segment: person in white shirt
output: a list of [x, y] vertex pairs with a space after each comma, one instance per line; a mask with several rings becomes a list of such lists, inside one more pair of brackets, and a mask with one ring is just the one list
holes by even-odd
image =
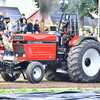
[[95, 37], [97, 37], [98, 36], [97, 29], [95, 29], [93, 35]]
[[79, 36], [83, 36], [82, 28], [80, 28], [79, 31]]
[[9, 28], [10, 33], [12, 33], [12, 27], [13, 19], [11, 18], [9, 23], [7, 24], [8, 26], [8, 30]]

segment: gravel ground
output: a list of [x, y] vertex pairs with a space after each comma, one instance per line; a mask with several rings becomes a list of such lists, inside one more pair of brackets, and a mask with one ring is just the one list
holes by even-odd
[[17, 80], [14, 82], [5, 82], [1, 77], [0, 75], [0, 88], [7, 89], [35, 89], [50, 88], [75, 88], [73, 87], [80, 88], [100, 88], [100, 83], [75, 83], [70, 81], [68, 82], [60, 82], [48, 81], [45, 79], [42, 80], [42, 82], [34, 84], [30, 83], [26, 80], [24, 80], [22, 76]]

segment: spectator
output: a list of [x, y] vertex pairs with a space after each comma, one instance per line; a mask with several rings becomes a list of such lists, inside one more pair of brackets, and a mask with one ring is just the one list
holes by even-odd
[[21, 34], [26, 34], [27, 30], [26, 25], [26, 21], [27, 20], [23, 19], [23, 23], [21, 25], [20, 30]]
[[6, 36], [7, 30], [5, 30], [4, 29], [3, 34], [2, 36]]
[[0, 30], [1, 32], [1, 27], [3, 23], [4, 18], [3, 13], [4, 12], [0, 11]]
[[90, 34], [87, 30], [87, 34], [84, 36], [90, 36]]
[[49, 32], [49, 28], [47, 27], [44, 32], [46, 34], [50, 33]]
[[7, 30], [6, 20], [4, 18], [4, 20], [1, 27], [1, 31], [3, 31]]
[[84, 36], [88, 35], [87, 34], [86, 30], [85, 32], [84, 30]]
[[[0, 46], [4, 45], [4, 44], [1, 38], [0, 39]], [[0, 49], [1, 51], [1, 47]]]
[[21, 25], [23, 22], [23, 20], [24, 18], [26, 22], [25, 22], [27, 25], [27, 19], [25, 18], [25, 14], [22, 14], [22, 16], [19, 21], [20, 21]]
[[6, 48], [6, 50], [9, 50], [9, 37], [7, 38], [8, 37], [3, 37], [5, 38], [3, 42]]
[[3, 32], [1, 30], [0, 34], [0, 38], [1, 40], [3, 36]]
[[37, 30], [39, 34], [40, 33], [39, 22], [40, 21], [36, 20], [34, 26], [34, 34]]
[[91, 27], [89, 32], [90, 36], [93, 36], [93, 28]]
[[59, 26], [59, 22], [56, 22], [56, 31], [58, 31]]
[[12, 27], [13, 19], [11, 18], [9, 23], [8, 24], [8, 28], [11, 34], [12, 32]]
[[4, 19], [6, 20], [6, 24], [8, 24], [10, 22], [9, 13], [6, 13], [6, 17]]
[[[2, 37], [3, 33], [2, 30], [0, 33], [0, 42], [4, 39]], [[2, 41], [2, 43], [3, 43], [3, 42]], [[2, 44], [0, 44], [0, 45], [1, 45]]]
[[93, 36], [97, 37], [98, 33], [97, 34], [97, 30], [96, 28], [94, 33]]
[[12, 50], [13, 50], [12, 43], [11, 36], [9, 36], [9, 49]]
[[[4, 45], [3, 40], [4, 39], [0, 38], [0, 50], [6, 50], [6, 47]], [[1, 48], [1, 46], [2, 46], [2, 47]]]
[[33, 20], [31, 19], [29, 24], [27, 26], [27, 31], [28, 33], [32, 33], [33, 35]]
[[9, 37], [10, 35], [11, 37], [11, 34], [8, 28], [7, 31], [5, 35], [8, 39]]
[[99, 37], [99, 43], [100, 41], [100, 35]]
[[82, 36], [83, 35], [82, 28], [80, 28], [79, 31], [79, 36]]

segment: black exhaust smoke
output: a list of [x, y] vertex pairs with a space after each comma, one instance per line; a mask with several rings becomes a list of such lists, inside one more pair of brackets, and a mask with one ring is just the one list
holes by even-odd
[[48, 17], [49, 13], [49, 12], [53, 12], [59, 9], [60, 7], [60, 2], [59, 4], [60, 0], [39, 0], [40, 9], [41, 23], [40, 29], [41, 27], [40, 31], [41, 29], [41, 33], [44, 33], [44, 26], [41, 25], [44, 25], [44, 20]]
[[41, 21], [45, 21], [43, 20], [48, 17], [49, 12], [51, 12], [57, 10], [59, 7], [60, 9], [60, 3], [59, 5], [60, 0], [39, 0], [40, 10], [41, 17]]

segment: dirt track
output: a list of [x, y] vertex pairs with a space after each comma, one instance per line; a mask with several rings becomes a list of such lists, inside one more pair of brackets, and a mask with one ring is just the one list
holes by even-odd
[[26, 79], [25, 81], [22, 76], [17, 80], [14, 82], [5, 82], [1, 77], [0, 75], [0, 88], [7, 89], [29, 89], [44, 88], [69, 88], [73, 87], [74, 89], [74, 87], [81, 88], [79, 87], [86, 88], [99, 88], [100, 87], [100, 83], [80, 83], [66, 82], [53, 82], [45, 80], [45, 79], [41, 82], [37, 84], [33, 84], [29, 83]]

